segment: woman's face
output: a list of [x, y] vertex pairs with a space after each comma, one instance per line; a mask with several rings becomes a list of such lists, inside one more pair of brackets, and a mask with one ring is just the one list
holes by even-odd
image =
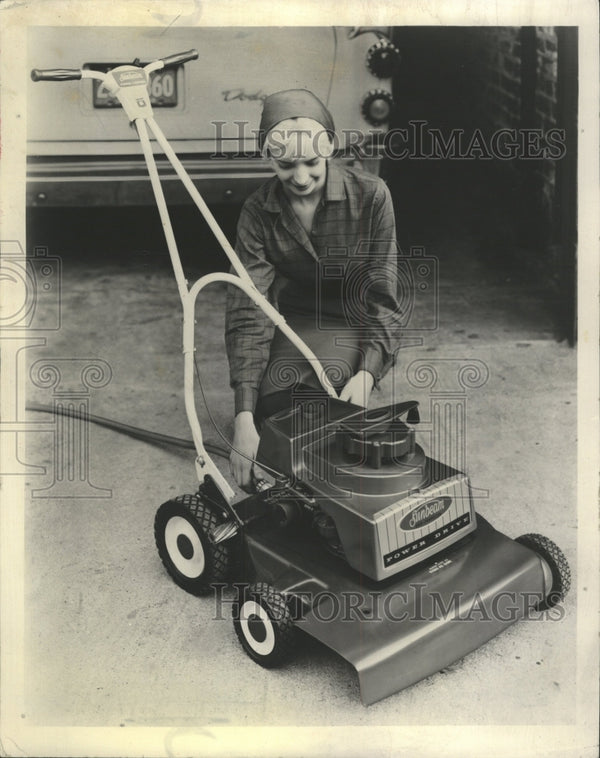
[[267, 136], [267, 143], [271, 164], [286, 193], [293, 198], [311, 198], [320, 194], [325, 184], [327, 173], [327, 162], [331, 149], [330, 141], [323, 127], [318, 123], [308, 119], [295, 119], [279, 123]]

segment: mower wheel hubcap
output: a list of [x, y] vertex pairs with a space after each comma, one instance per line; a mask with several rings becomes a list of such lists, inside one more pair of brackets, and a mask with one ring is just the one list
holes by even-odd
[[265, 656], [270, 654], [274, 650], [275, 644], [275, 635], [273, 625], [266, 610], [260, 604], [253, 600], [247, 600], [243, 604], [240, 610], [240, 625], [247, 643], [256, 654]]
[[203, 573], [205, 566], [205, 555], [199, 536], [191, 523], [186, 519], [180, 516], [172, 516], [165, 526], [165, 545], [171, 560], [179, 572], [191, 580], [197, 578]]

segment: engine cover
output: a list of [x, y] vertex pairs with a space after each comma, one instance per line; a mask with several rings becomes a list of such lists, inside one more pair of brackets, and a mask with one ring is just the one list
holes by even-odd
[[477, 527], [468, 476], [428, 457], [414, 439], [414, 430], [399, 420], [409, 406], [414, 409], [417, 403], [402, 403], [372, 412], [334, 399], [320, 398], [315, 400], [301, 400], [290, 409], [274, 415], [264, 423], [258, 455], [258, 459], [299, 481], [310, 490], [317, 506], [334, 521], [346, 559], [351, 566], [372, 579], [382, 580], [422, 561], [451, 545]]

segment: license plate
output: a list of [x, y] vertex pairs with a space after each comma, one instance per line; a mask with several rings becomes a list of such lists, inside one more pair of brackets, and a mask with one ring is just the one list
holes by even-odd
[[[173, 66], [157, 71], [151, 72], [149, 82], [150, 101], [153, 107], [175, 107], [178, 103], [177, 74], [180, 66]], [[107, 91], [102, 83], [97, 80], [92, 80], [93, 90], [93, 108], [114, 108], [121, 107], [119, 101]], [[101, 64], [89, 63], [84, 67], [93, 70], [106, 72], [122, 64]]]

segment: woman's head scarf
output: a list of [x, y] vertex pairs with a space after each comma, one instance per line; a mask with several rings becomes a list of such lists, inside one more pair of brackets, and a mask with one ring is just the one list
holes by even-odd
[[278, 123], [291, 118], [307, 118], [315, 121], [322, 125], [333, 141], [335, 133], [335, 127], [331, 114], [324, 104], [310, 90], [300, 89], [291, 89], [277, 92], [265, 97], [258, 135], [259, 150], [262, 151], [266, 136]]

